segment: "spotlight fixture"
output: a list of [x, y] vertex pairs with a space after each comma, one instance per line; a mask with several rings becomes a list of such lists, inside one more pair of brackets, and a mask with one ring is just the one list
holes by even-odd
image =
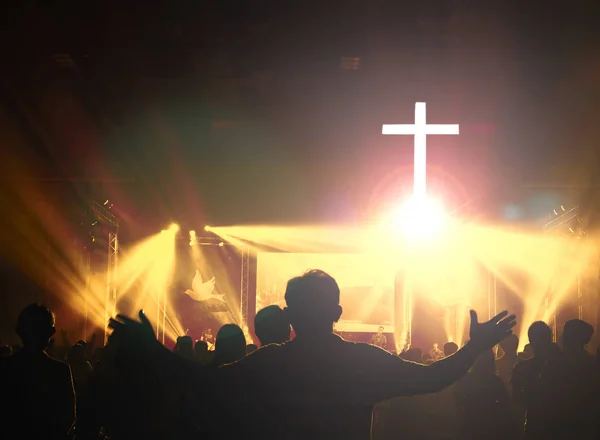
[[178, 232], [180, 228], [180, 226], [174, 223], [169, 226], [169, 232], [176, 233]]
[[222, 242], [219, 242], [218, 246], [221, 247], [225, 246], [224, 245], [224, 242], [220, 241]]

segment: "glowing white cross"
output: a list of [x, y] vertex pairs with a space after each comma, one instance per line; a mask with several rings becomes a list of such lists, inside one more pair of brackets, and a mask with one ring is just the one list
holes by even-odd
[[414, 196], [418, 198], [424, 198], [426, 194], [426, 135], [459, 135], [459, 124], [426, 124], [426, 102], [417, 102], [415, 105], [415, 124], [384, 124], [382, 127], [382, 134], [387, 135], [414, 135]]

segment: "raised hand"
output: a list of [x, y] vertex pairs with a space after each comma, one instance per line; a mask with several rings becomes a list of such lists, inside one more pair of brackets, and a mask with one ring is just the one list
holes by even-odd
[[139, 315], [140, 320], [139, 322], [123, 315], [118, 315], [114, 318], [111, 318], [109, 322], [109, 327], [113, 330], [111, 338], [119, 342], [136, 346], [141, 346], [149, 344], [154, 345], [158, 343], [156, 339], [152, 325], [142, 310], [140, 310]]
[[505, 311], [500, 313], [487, 322], [483, 323], [478, 322], [477, 313], [471, 309], [470, 314], [471, 321], [470, 326], [470, 343], [480, 350], [488, 350], [492, 348], [510, 334], [512, 333], [512, 329], [516, 324], [516, 319], [515, 315], [507, 316], [509, 312]]

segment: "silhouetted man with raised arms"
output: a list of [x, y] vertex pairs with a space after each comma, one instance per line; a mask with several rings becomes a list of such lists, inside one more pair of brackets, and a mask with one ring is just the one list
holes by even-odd
[[[338, 321], [343, 311], [339, 303], [340, 290], [335, 280], [323, 271], [313, 270], [288, 282], [285, 297], [287, 305], [286, 312], [297, 338], [284, 344], [266, 346], [235, 363], [221, 367], [214, 378], [223, 407], [228, 406], [246, 433], [255, 438], [306, 439], [339, 438], [344, 440], [369, 438], [372, 409], [375, 403], [394, 397], [429, 393], [438, 391], [453, 383], [464, 375], [482, 352], [490, 349], [511, 332], [515, 322], [514, 316], [503, 319], [508, 313], [504, 312], [487, 323], [479, 324], [475, 312], [471, 313], [471, 341], [455, 354], [430, 366], [426, 366], [405, 361], [378, 347], [366, 344], [348, 342], [333, 334], [333, 323]], [[112, 321], [116, 334], [134, 335], [136, 323], [120, 316], [120, 321]], [[148, 337], [152, 334], [144, 314], [139, 314], [146, 327], [144, 332]]]

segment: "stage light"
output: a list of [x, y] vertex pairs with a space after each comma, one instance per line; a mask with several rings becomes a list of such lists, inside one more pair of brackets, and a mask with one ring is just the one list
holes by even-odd
[[204, 229], [206, 232], [210, 232], [212, 228], [211, 227], [211, 226], [206, 225], [204, 228]]
[[178, 232], [180, 228], [177, 224], [174, 223], [169, 226], [169, 232], [173, 233], [177, 233]]
[[197, 239], [196, 238], [196, 233], [194, 230], [190, 230], [189, 232], [190, 240], [189, 245], [192, 246], [195, 244], [196, 244]]
[[222, 242], [219, 242], [218, 246], [221, 247], [225, 246], [224, 245], [224, 242], [220, 241]]
[[412, 197], [390, 216], [388, 227], [397, 228], [408, 238], [421, 239], [432, 238], [442, 231], [446, 222], [445, 214], [440, 203], [425, 197]]

